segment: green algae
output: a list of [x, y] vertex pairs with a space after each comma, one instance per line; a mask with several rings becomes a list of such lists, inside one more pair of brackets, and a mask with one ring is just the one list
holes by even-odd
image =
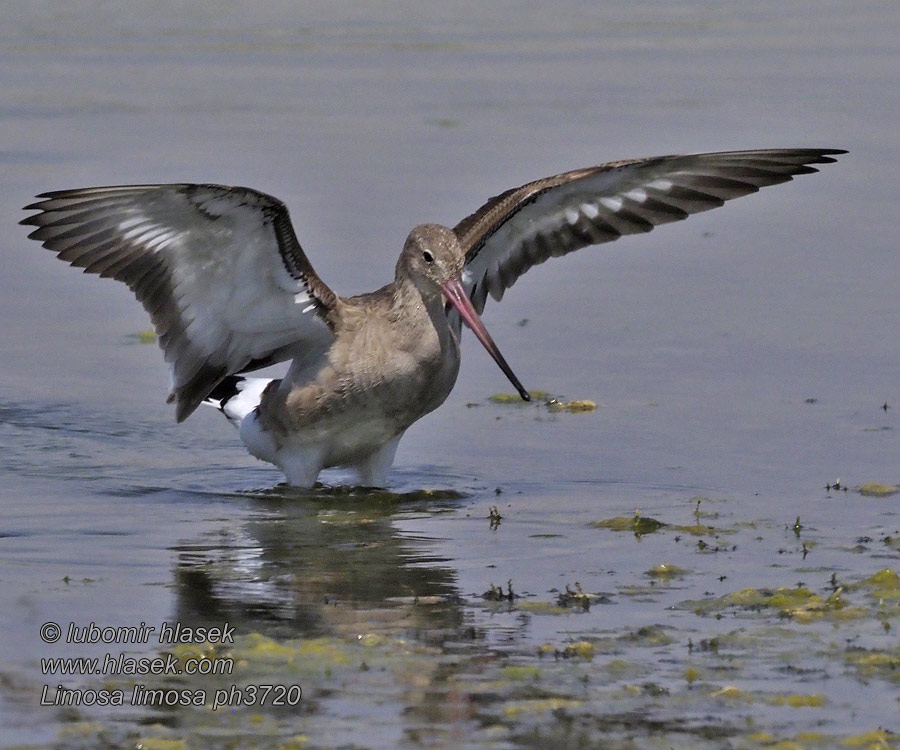
[[539, 667], [511, 665], [502, 668], [501, 673], [502, 677], [509, 680], [518, 681], [529, 681], [539, 679], [541, 675], [541, 671]]
[[810, 707], [817, 708], [824, 707], [826, 702], [823, 694], [790, 694], [788, 695], [782, 695], [772, 696], [768, 698], [768, 702], [777, 706], [787, 706], [793, 708], [806, 708]]
[[589, 660], [593, 658], [596, 652], [596, 647], [590, 641], [579, 641], [571, 644], [567, 644], [563, 652], [566, 657], [571, 658], [575, 657]]
[[[521, 406], [531, 404], [544, 405], [549, 412], [557, 413], [561, 412], [578, 413], [594, 412], [597, 408], [597, 402], [587, 399], [578, 399], [566, 401], [546, 391], [540, 390], [533, 390], [528, 392], [530, 397], [530, 402], [523, 399], [519, 394], [499, 393], [489, 396], [487, 400], [491, 403], [502, 405]], [[474, 406], [478, 404], [470, 404]]]
[[597, 403], [591, 400], [583, 400], [559, 401], [555, 399], [551, 399], [545, 404], [550, 412], [559, 412], [566, 411], [572, 413], [594, 412], [597, 408]]
[[883, 602], [895, 602], [900, 600], [900, 576], [897, 572], [890, 568], [886, 568], [860, 582], [857, 587], [861, 589], [865, 589], [869, 595]]
[[630, 517], [614, 517], [598, 521], [590, 522], [590, 526], [597, 528], [606, 529], [619, 532], [627, 531], [633, 533], [636, 537], [640, 537], [646, 534], [652, 533], [668, 525], [651, 517], [642, 515], [640, 511], [636, 511], [634, 515]]
[[151, 344], [156, 342], [157, 338], [155, 331], [151, 330], [145, 330], [129, 334], [126, 336], [130, 343], [137, 344]]
[[[847, 707], [832, 685], [822, 694], [805, 691], [806, 675], [824, 664], [834, 676], [864, 684], [883, 680], [893, 690], [900, 672], [900, 654], [893, 647], [860, 649], [845, 645], [858, 626], [843, 626], [843, 619], [867, 619], [868, 636], [896, 610], [893, 594], [900, 585], [896, 572], [889, 567], [853, 581], [827, 581], [832, 569], [793, 569], [807, 581], [802, 585], [723, 589], [694, 601], [699, 616], [733, 617], [742, 622], [729, 632], [718, 632], [719, 624], [695, 619], [684, 604], [671, 619], [660, 610], [677, 602], [678, 590], [666, 584], [690, 575], [689, 583], [697, 592], [718, 585], [701, 558], [693, 571], [653, 559], [615, 578], [605, 569], [580, 574], [582, 580], [617, 593], [617, 606], [599, 608], [599, 617], [586, 607], [607, 597], [588, 593], [562, 570], [546, 601], [537, 601], [524, 571], [517, 584], [491, 585], [497, 600], [411, 592], [381, 600], [381, 607], [360, 608], [348, 599], [331, 600], [320, 610], [327, 623], [320, 637], [291, 638], [292, 628], [240, 636], [231, 648], [202, 644], [173, 647], [180, 661], [226, 655], [238, 660], [230, 681], [240, 686], [263, 681], [302, 684], [304, 701], [293, 714], [245, 708], [213, 716], [208, 707], [179, 710], [177, 730], [143, 726], [134, 738], [222, 749], [241, 746], [270, 750], [324, 750], [331, 727], [346, 733], [348, 719], [332, 717], [332, 706], [354, 705], [380, 718], [402, 710], [421, 745], [426, 733], [434, 733], [433, 746], [453, 743], [444, 726], [463, 720], [473, 733], [470, 747], [703, 748], [731, 747], [737, 750], [838, 747], [852, 739], [839, 733], [795, 731], [824, 727]], [[311, 506], [313, 528], [367, 535], [391, 514], [372, 506], [359, 509], [339, 503], [328, 509]], [[510, 625], [548, 630], [544, 643], [502, 639], [496, 649], [479, 642], [490, 629], [468, 623], [491, 620], [503, 634]], [[641, 601], [653, 601], [661, 624], [638, 627], [647, 617], [631, 618]], [[304, 567], [293, 586], [329, 579], [326, 571]], [[894, 736], [873, 737], [855, 747], [892, 747]], [[679, 563], [696, 553], [690, 539], [676, 547]], [[211, 689], [223, 681], [186, 677], [187, 684]], [[670, 524], [652, 539], [670, 542], [678, 527]], [[417, 635], [434, 609], [427, 647]], [[72, 743], [79, 749], [103, 744], [101, 739]], [[789, 715], [794, 729], [768, 717]], [[571, 615], [557, 624], [538, 615]], [[784, 519], [769, 526], [783, 539]], [[796, 627], [803, 622], [822, 623], [822, 627]], [[615, 535], [594, 535], [606, 544]], [[635, 579], [655, 585], [634, 587]]]
[[[619, 532], [626, 531], [633, 533], [639, 538], [644, 535], [663, 529], [675, 532], [677, 535], [686, 534], [696, 537], [717, 537], [721, 535], [735, 534], [737, 529], [720, 528], [712, 525], [700, 522], [699, 518], [701, 514], [695, 513], [697, 523], [689, 524], [675, 524], [647, 516], [643, 516], [640, 511], [636, 511], [634, 515], [629, 517], [618, 516], [591, 522], [590, 526]], [[701, 551], [708, 550], [715, 551], [719, 550], [719, 545], [702, 543]], [[718, 514], [704, 514], [709, 516]]]
[[849, 736], [844, 738], [841, 743], [844, 747], [853, 748], [862, 748], [865, 750], [892, 750], [898, 746], [897, 744], [900, 739], [900, 735], [894, 732], [880, 728], [876, 730]]
[[488, 401], [497, 404], [524, 405], [528, 403], [517, 394], [499, 393], [488, 397]]
[[620, 637], [621, 641], [633, 646], [650, 647], [662, 646], [671, 644], [673, 640], [665, 627], [658, 625], [647, 625], [632, 631], [627, 632]]
[[[506, 405], [526, 405], [530, 403], [526, 401], [518, 394], [502, 393], [498, 393], [488, 397], [488, 401], [492, 403]], [[532, 403], [542, 403], [554, 398], [549, 392], [540, 390], [528, 391]]]
[[553, 712], [568, 709], [577, 708], [583, 705], [582, 701], [575, 699], [557, 697], [553, 698], [544, 698], [528, 700], [521, 700], [508, 703], [504, 706], [504, 713], [507, 718], [515, 719], [527, 714], [536, 714], [548, 712]]
[[[830, 614], [834, 615], [845, 610], [845, 604], [840, 587], [826, 597], [812, 591], [803, 585], [796, 587], [781, 587], [774, 589], [762, 589], [748, 588], [739, 590], [714, 598], [682, 602], [681, 607], [693, 610], [696, 614], [703, 615], [713, 614], [730, 609], [736, 609], [763, 612], [769, 611], [802, 622]], [[843, 618], [862, 616], [866, 614], [856, 609], [849, 609]]]
[[712, 536], [718, 533], [734, 533], [727, 531], [721, 531], [712, 526], [698, 523], [699, 524], [685, 525], [677, 525], [671, 526], [672, 529], [679, 532], [688, 534], [695, 537]]
[[691, 571], [669, 563], [661, 563], [644, 572], [644, 575], [659, 580], [670, 580], [676, 578], [680, 578], [688, 575]]
[[769, 731], [757, 731], [747, 734], [741, 747], [769, 750], [815, 750], [819, 748], [832, 748], [839, 747], [863, 750], [896, 750], [899, 737], [896, 733], [881, 728], [853, 735], [837, 736], [818, 731], [803, 731], [795, 733], [790, 737], [779, 739]]
[[232, 652], [239, 666], [255, 673], [262, 669], [312, 674], [319, 673], [328, 673], [337, 668], [346, 668], [359, 662], [348, 645], [333, 638], [321, 638], [281, 641], [256, 633], [251, 633], [237, 642]]
[[879, 497], [888, 497], [896, 494], [900, 492], [900, 488], [896, 485], [873, 482], [868, 482], [860, 487], [858, 491], [862, 496]]
[[751, 702], [756, 698], [750, 692], [737, 687], [729, 685], [712, 691], [709, 695], [713, 698], [725, 701], [734, 702], [732, 701]]
[[135, 746], [136, 750], [188, 750], [188, 745], [184, 739], [168, 738], [153, 736], [140, 737]]
[[869, 649], [858, 647], [849, 647], [845, 652], [845, 659], [848, 664], [855, 669], [858, 676], [864, 678], [878, 677], [893, 682], [900, 682], [900, 646], [890, 649]]

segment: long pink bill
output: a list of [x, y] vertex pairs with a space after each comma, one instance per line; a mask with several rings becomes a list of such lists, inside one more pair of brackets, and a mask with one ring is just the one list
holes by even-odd
[[523, 400], [530, 402], [531, 398], [528, 392], [521, 384], [506, 361], [484, 326], [472, 305], [458, 277], [446, 282], [442, 287], [442, 292], [445, 298], [457, 309], [465, 323], [474, 333], [516, 389]]

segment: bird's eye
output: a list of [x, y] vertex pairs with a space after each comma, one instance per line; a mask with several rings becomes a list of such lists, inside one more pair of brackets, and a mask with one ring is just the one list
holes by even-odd
[[425, 250], [422, 254], [423, 259], [426, 263], [430, 264], [434, 262], [434, 257], [431, 252]]

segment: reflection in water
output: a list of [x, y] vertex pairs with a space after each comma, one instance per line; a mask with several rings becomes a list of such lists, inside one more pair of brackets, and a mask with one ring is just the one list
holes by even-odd
[[[374, 608], [396, 609], [396, 619], [406, 627], [458, 627], [462, 619], [453, 603], [458, 597], [449, 561], [428, 554], [428, 540], [400, 536], [391, 521], [399, 509], [405, 516], [418, 511], [437, 512], [436, 501], [396, 503], [402, 496], [379, 493], [364, 500], [354, 497], [333, 499], [327, 495], [299, 496], [260, 495], [256, 505], [260, 512], [236, 528], [219, 531], [216, 536], [178, 547], [176, 618], [188, 624], [226, 620], [239, 626], [239, 630], [293, 637], [327, 635], [368, 620]], [[425, 597], [439, 597], [448, 604], [445, 608], [410, 608], [409, 602]]]
[[[253, 515], [238, 526], [177, 547], [175, 619], [188, 626], [231, 624], [238, 633], [234, 647], [218, 651], [236, 656], [238, 673], [223, 681], [203, 679], [205, 689], [221, 684], [301, 684], [304, 703], [293, 712], [259, 708], [266, 716], [262, 731], [241, 721], [235, 731], [251, 735], [259, 742], [297, 734], [297, 712], [304, 716], [302, 728], [317, 735], [356, 741], [360, 738], [359, 711], [377, 711], [367, 732], [384, 748], [423, 733], [433, 738], [443, 732], [443, 725], [470, 718], [466, 700], [450, 689], [464, 660], [450, 655], [479, 639], [476, 629], [468, 625], [450, 562], [433, 554], [431, 540], [401, 535], [393, 523], [394, 517], [437, 513], [454, 508], [454, 493], [414, 493], [404, 496], [381, 492], [358, 497], [339, 489], [302, 497], [289, 490], [286, 496], [277, 490], [257, 495]], [[220, 714], [204, 708], [162, 712], [173, 736], [198, 736], [221, 724]]]

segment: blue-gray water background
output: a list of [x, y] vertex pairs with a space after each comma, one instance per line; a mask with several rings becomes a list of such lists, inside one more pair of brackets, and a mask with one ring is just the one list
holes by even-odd
[[[177, 618], [240, 619], [246, 633], [278, 622], [280, 638], [344, 633], [320, 613], [303, 620], [304, 587], [278, 588], [286, 577], [333, 581], [334, 599], [363, 614], [405, 595], [439, 595], [454, 603], [454, 625], [475, 628], [484, 657], [650, 624], [674, 628], [673, 645], [641, 663], [676, 696], [680, 671], [652, 666], [688, 657], [684, 644], [720, 627], [666, 610], [681, 601], [755, 586], [824, 585], [831, 571], [852, 580], [898, 565], [896, 548], [877, 544], [900, 527], [896, 498], [872, 499], [852, 490], [867, 482], [899, 482], [900, 348], [898, 201], [900, 194], [900, 5], [886, 1], [515, 3], [64, 2], [11, 0], [0, 11], [0, 720], [8, 746], [64, 746], [72, 716], [37, 704], [40, 656], [80, 656], [83, 650], [42, 645], [37, 630], [44, 621], [131, 624]], [[388, 280], [408, 229], [427, 220], [452, 225], [491, 195], [539, 176], [615, 159], [677, 152], [796, 146], [849, 148], [839, 164], [683, 222], [534, 268], [484, 320], [526, 387], [599, 403], [593, 414], [564, 414], [487, 404], [486, 397], [509, 386], [470, 336], [459, 381], [447, 404], [409, 430], [394, 464], [394, 490], [453, 489], [466, 495], [457, 501], [393, 503], [337, 541], [324, 532], [330, 513], [355, 513], [351, 500], [258, 499], [281, 475], [248, 457], [221, 416], [204, 409], [180, 426], [165, 402], [167, 372], [158, 349], [128, 337], [149, 327], [146, 316], [125, 287], [69, 269], [26, 237], [21, 208], [39, 191], [103, 184], [190, 181], [250, 185], [286, 201], [301, 242], [321, 276], [342, 295], [372, 290]], [[492, 719], [476, 712], [434, 718], [388, 674], [371, 692], [387, 696], [380, 705], [361, 695], [326, 698], [285, 730], [313, 743], [366, 747], [522, 744], [514, 729], [484, 733]], [[791, 736], [791, 727], [820, 727], [835, 737], [885, 726], [900, 731], [895, 681], [858, 682], [839, 667], [820, 667], [813, 685], [778, 688], [825, 695], [826, 705], [783, 716], [749, 702], [720, 707], [725, 725], [752, 719], [775, 737]], [[588, 526], [589, 522], [641, 512], [671, 523], [687, 523], [698, 496], [734, 523], [755, 524], [737, 548], [711, 557], [669, 537], [660, 545]], [[507, 582], [543, 601], [569, 583], [614, 594], [615, 605], [558, 617], [482, 611], [480, 593]], [[676, 591], [646, 600], [622, 593], [656, 564], [676, 561], [691, 572]], [[214, 560], [230, 574], [209, 577], [217, 606], [205, 611], [184, 572]], [[76, 717], [131, 737], [141, 735], [142, 717], [114, 712]], [[368, 580], [352, 549], [368, 544], [387, 550]], [[405, 638], [441, 648], [443, 620], [431, 630], [399, 626]], [[645, 730], [648, 741], [697, 746], [697, 737]], [[807, 530], [809, 558], [789, 528], [799, 516]], [[779, 672], [763, 670], [745, 679], [773, 685]], [[850, 552], [859, 539], [875, 540], [872, 554]], [[494, 504], [505, 518], [492, 530], [486, 517]], [[167, 717], [174, 737], [186, 731], [178, 715]], [[233, 604], [260, 601], [265, 617]], [[639, 712], [656, 700], [647, 693], [629, 709]], [[343, 576], [363, 576], [364, 586], [338, 585]], [[851, 492], [825, 492], [838, 477]]]

